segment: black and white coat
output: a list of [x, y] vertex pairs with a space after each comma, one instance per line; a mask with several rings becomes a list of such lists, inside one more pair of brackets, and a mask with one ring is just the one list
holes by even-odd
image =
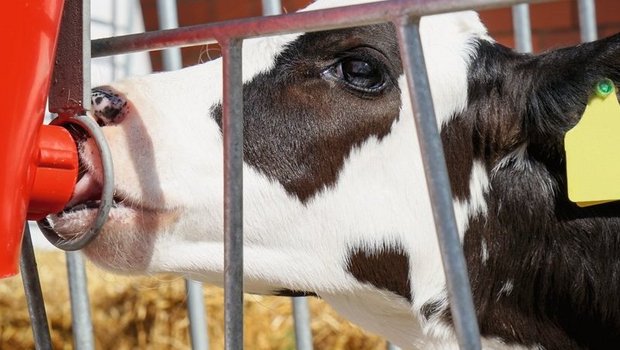
[[[248, 292], [281, 295], [316, 294], [351, 320], [407, 349], [457, 349], [446, 297], [446, 289], [415, 129], [393, 27], [386, 25], [256, 39], [244, 41], [244, 167], [245, 287]], [[579, 119], [596, 82], [606, 77], [620, 83], [620, 36], [536, 56], [519, 54], [493, 42], [474, 11], [423, 17], [421, 30], [434, 103], [447, 158], [458, 225], [466, 256], [485, 349], [608, 349], [620, 343], [620, 208], [617, 203], [580, 209], [567, 200], [563, 136]], [[103, 233], [86, 251], [92, 260], [108, 269], [132, 273], [175, 272], [221, 285], [223, 268], [222, 211], [221, 60], [217, 60], [186, 69], [122, 81], [94, 91], [94, 111], [111, 146], [115, 166], [117, 207], [113, 209]], [[97, 197], [102, 174], [91, 142], [82, 144], [81, 157], [88, 170], [79, 183], [69, 209], [54, 218], [55, 229], [65, 235], [76, 234], [92, 220], [95, 210], [76, 205]], [[308, 10], [365, 2], [358, 0], [317, 0]]]

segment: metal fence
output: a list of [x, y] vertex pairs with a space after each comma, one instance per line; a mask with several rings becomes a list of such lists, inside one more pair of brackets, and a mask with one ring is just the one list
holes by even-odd
[[[512, 6], [517, 50], [527, 52], [532, 51], [529, 5], [517, 0], [398, 0], [317, 11], [239, 20], [177, 28], [175, 0], [159, 0], [161, 31], [101, 39], [90, 42], [87, 24], [82, 26], [84, 60], [80, 68], [87, 72], [91, 46], [92, 58], [148, 50], [168, 49], [163, 56], [165, 69], [180, 69], [180, 55], [178, 47], [219, 43], [223, 54], [223, 75], [226, 79], [223, 94], [224, 182], [225, 287], [225, 349], [243, 349], [243, 293], [242, 278], [243, 270], [242, 153], [243, 135], [242, 112], [241, 46], [244, 39], [258, 36], [317, 31], [388, 22], [393, 23], [396, 28], [416, 123], [444, 267], [453, 320], [461, 349], [480, 349], [481, 345], [464, 258], [454, 218], [452, 198], [443, 152], [433, 108], [420, 39], [419, 20], [421, 16], [466, 9], [483, 9]], [[68, 253], [67, 259], [73, 313], [74, 344], [77, 349], [93, 349], [94, 345], [84, 270], [80, 253]], [[51, 343], [27, 224], [23, 244], [21, 269], [37, 349], [51, 349]], [[187, 280], [189, 314], [191, 322], [192, 349], [208, 349], [206, 327], [201, 284]], [[294, 299], [297, 342], [298, 349], [311, 349], [312, 343], [305, 299]], [[594, 0], [578, 0], [582, 40], [589, 41], [597, 39]], [[266, 16], [279, 14], [279, 1], [262, 0]], [[84, 84], [77, 89], [84, 92], [83, 103], [89, 103], [90, 81], [82, 74]], [[84, 1], [82, 9], [85, 21], [89, 18], [88, 1]], [[81, 6], [82, 0], [67, 0], [67, 6]], [[64, 84], [81, 85], [82, 78]], [[537, 3], [545, 0], [533, 0], [526, 3]]]

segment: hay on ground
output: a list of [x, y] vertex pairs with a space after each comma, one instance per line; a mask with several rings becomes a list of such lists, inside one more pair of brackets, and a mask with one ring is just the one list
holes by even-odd
[[[87, 263], [88, 285], [97, 349], [189, 349], [188, 320], [186, 310], [186, 296], [184, 279], [172, 276], [138, 277], [117, 276], [103, 271]], [[245, 349], [263, 349], [286, 350], [295, 348], [290, 299], [286, 298], [245, 295]], [[40, 275], [52, 335], [53, 349], [73, 349], [70, 307], [64, 254], [57, 252], [38, 252], [37, 256]], [[311, 325], [315, 349], [384, 350], [385, 345], [384, 339], [367, 334], [357, 327], [345, 321], [320, 300], [311, 297], [310, 304], [312, 318]], [[21, 279], [17, 276], [0, 281], [0, 349], [34, 349], [34, 344]], [[208, 334], [211, 349], [223, 349], [223, 289], [208, 286], [204, 290], [208, 321]]]

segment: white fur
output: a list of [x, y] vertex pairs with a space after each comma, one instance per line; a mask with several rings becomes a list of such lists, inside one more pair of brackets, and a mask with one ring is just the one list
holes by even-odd
[[[430, 300], [445, 299], [445, 283], [412, 112], [405, 80], [401, 76], [399, 83], [403, 98], [402, 114], [384, 140], [371, 138], [350, 154], [335, 186], [323, 190], [304, 205], [281, 186], [250, 166], [244, 165], [244, 284], [249, 292], [268, 292], [276, 288], [316, 291], [344, 315], [373, 331], [383, 334], [405, 349], [450, 349], [456, 347], [453, 332], [437, 319], [422, 323], [419, 309]], [[108, 268], [128, 272], [176, 272], [221, 285], [223, 269], [222, 215], [222, 142], [218, 126], [209, 116], [209, 109], [221, 99], [221, 61], [217, 60], [179, 71], [152, 75], [113, 84], [113, 88], [123, 93], [131, 103], [129, 113], [121, 124], [104, 128], [114, 159], [118, 193], [150, 209], [149, 213], [138, 213], [130, 209], [115, 210], [101, 237], [88, 250], [91, 259]], [[467, 67], [470, 58], [469, 37], [488, 39], [484, 28], [473, 11], [422, 18], [421, 29], [433, 98], [440, 127], [446, 124], [453, 115], [466, 107]], [[410, 255], [413, 306], [397, 295], [358, 281], [346, 272], [346, 248], [358, 244], [379, 247], [386, 241], [400, 242]], [[298, 34], [244, 41], [243, 80], [248, 81], [257, 74], [272, 68], [275, 56]], [[470, 181], [471, 200], [455, 203], [459, 228], [462, 236], [469, 218], [486, 213], [485, 193], [490, 187], [483, 165], [475, 162]], [[54, 222], [58, 231], [73, 232], [86, 225], [93, 214], [74, 213]], [[339, 1], [326, 0], [313, 3], [308, 10], [366, 2], [358, 0]], [[81, 153], [96, 177], [97, 161], [92, 144], [87, 144]], [[485, 340], [488, 349], [506, 349], [498, 341]]]
[[485, 197], [489, 190], [490, 186], [489, 179], [484, 165], [481, 161], [475, 160], [473, 164], [469, 182], [469, 190], [470, 194], [468, 200], [455, 200], [454, 204], [456, 220], [460, 235], [461, 240], [463, 239], [465, 231], [467, 230], [470, 218], [480, 215], [484, 217], [487, 215], [488, 209]]
[[489, 258], [489, 253], [487, 243], [485, 239], [483, 238], [482, 237], [481, 248], [481, 260], [482, 264], [486, 264]]
[[498, 295], [497, 299], [501, 298], [503, 296], [508, 296], [512, 291], [514, 287], [514, 283], [513, 280], [509, 279], [502, 285], [502, 287], [498, 293]]

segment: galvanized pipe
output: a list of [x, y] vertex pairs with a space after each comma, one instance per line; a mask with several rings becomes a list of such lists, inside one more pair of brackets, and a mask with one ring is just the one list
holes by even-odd
[[[66, 261], [70, 295], [74, 348], [82, 350], [94, 350], [94, 337], [87, 286], [86, 274], [82, 257], [80, 252], [73, 251], [82, 247], [96, 236], [106, 220], [112, 201], [112, 194], [113, 182], [111, 177], [112, 167], [106, 142], [101, 140], [100, 134], [99, 139], [97, 143], [99, 152], [108, 151], [108, 157], [101, 156], [107, 160], [106, 166], [107, 176], [100, 207], [94, 224], [80, 239], [73, 241], [59, 239], [55, 240], [48, 232], [43, 231], [47, 238], [57, 247], [72, 250], [66, 252]], [[80, 45], [66, 54], [78, 56], [72, 59], [77, 65], [66, 64], [63, 70], [68, 71], [76, 68], [81, 73], [77, 80], [67, 81], [60, 84], [70, 84], [78, 86], [77, 90], [81, 92], [81, 106], [83, 110], [90, 110], [91, 104], [91, 73], [90, 68], [91, 46], [90, 22], [91, 18], [90, 0], [75, 0], [65, 5], [65, 11], [71, 7], [82, 7], [77, 13], [81, 15], [81, 19], [77, 20], [75, 25], [69, 22], [60, 24], [66, 29], [78, 34], [81, 41]], [[90, 125], [86, 129], [92, 134], [100, 131], [91, 125], [95, 122], [87, 117], [77, 116], [74, 121], [83, 126]], [[60, 100], [55, 102], [56, 107], [66, 107], [67, 102]], [[62, 91], [61, 87], [55, 85], [55, 91]], [[63, 16], [63, 21], [70, 21]]]
[[598, 35], [597, 33], [595, 4], [594, 0], [578, 0], [578, 9], [580, 26], [581, 42], [587, 42], [597, 40]]
[[[166, 29], [174, 29], [179, 27], [178, 22], [177, 7], [176, 0], [157, 0], [157, 11], [159, 23], [159, 28], [163, 30]], [[182, 58], [179, 48], [175, 49], [170, 49], [163, 51], [162, 56], [163, 60], [163, 64], [166, 70], [182, 69]]]
[[[187, 304], [189, 323], [189, 329], [191, 345], [193, 350], [209, 350], [207, 324], [203, 294], [203, 288], [201, 283], [187, 278], [185, 282], [187, 297]], [[178, 20], [177, 4], [175, 0], [157, 0], [157, 10], [160, 29], [171, 29], [179, 27]], [[163, 65], [164, 71], [177, 70], [182, 68], [182, 54], [180, 48], [170, 48], [162, 51]]]
[[401, 350], [400, 348], [388, 342], [386, 346], [386, 350]]
[[448, 295], [454, 325], [461, 350], [477, 350], [481, 348], [480, 334], [477, 322], [465, 260], [459, 236], [454, 213], [451, 188], [441, 140], [439, 133], [431, 95], [429, 82], [425, 65], [420, 34], [419, 19], [404, 18], [396, 22], [398, 37], [402, 59], [405, 69], [421, 153], [437, 234], [446, 279]]
[[[72, 317], [72, 325], [74, 336], [73, 342], [76, 349], [85, 350], [92, 350], [95, 346], [93, 329], [84, 263], [80, 252], [72, 251], [66, 252], [66, 260], [69, 284], [70, 297]], [[91, 16], [90, 1], [86, 0], [81, 0], [82, 11], [81, 36], [82, 80], [71, 83], [81, 85], [82, 95], [82, 107], [86, 110], [90, 110], [91, 104], [91, 72], [90, 67], [91, 47], [90, 43], [91, 39], [90, 24]], [[97, 218], [96, 222], [100, 223], [99, 228], [94, 227], [90, 230], [99, 231], [107, 217], [108, 208], [103, 214], [101, 207], [97, 214]], [[107, 199], [110, 205], [112, 196], [109, 192], [110, 182], [106, 180], [107, 184]], [[106, 199], [102, 194], [102, 206], [105, 206]], [[110, 160], [108, 170], [111, 171], [111, 162]], [[101, 145], [97, 145], [101, 152]], [[108, 173], [107, 176], [114, 176]]]
[[313, 350], [313, 341], [310, 323], [310, 314], [307, 297], [293, 297], [292, 300], [295, 334], [296, 350]]
[[529, 5], [527, 4], [520, 4], [512, 7], [513, 26], [516, 46], [516, 51], [524, 53], [529, 53], [533, 51], [532, 38], [532, 33], [531, 29]]
[[68, 275], [70, 296], [72, 317], [72, 325], [74, 338], [73, 341], [75, 349], [86, 350], [91, 350], [95, 348], [95, 344], [91, 316], [89, 298], [87, 288], [87, 282], [82, 253], [78, 251], [70, 251], [66, 253], [66, 260]]
[[20, 266], [22, 280], [24, 288], [34, 341], [36, 350], [51, 350], [52, 346], [48, 322], [40, 284], [36, 261], [32, 244], [30, 229], [26, 221], [25, 225], [21, 251]]
[[[189, 46], [216, 43], [216, 38], [232, 38], [243, 39], [252, 37], [283, 34], [299, 32], [309, 32], [380, 23], [407, 15], [414, 17], [461, 10], [472, 9], [478, 10], [508, 6], [523, 2], [522, 0], [474, 0], [470, 1], [456, 0], [394, 0], [383, 2], [373, 3], [314, 11], [302, 12], [276, 16], [240, 19], [216, 23], [211, 23], [161, 31], [127, 35], [118, 37], [98, 39], [92, 42], [92, 51], [93, 57], [99, 57], [125, 53], [160, 49], [176, 46]], [[552, 0], [531, 0], [530, 3], [547, 2]]]
[[206, 312], [204, 304], [203, 289], [202, 283], [186, 278], [185, 283], [187, 295], [187, 304], [190, 332], [191, 349], [196, 350], [209, 350], [208, 332], [206, 316]]
[[281, 10], [282, 6], [280, 0], [262, 0], [262, 12], [264, 16], [278, 15], [281, 14]]
[[[294, 322], [296, 349], [299, 350], [313, 350], [313, 343], [312, 334], [310, 326], [310, 313], [306, 297], [291, 297], [292, 305], [292, 310]], [[262, 0], [263, 16], [269, 16], [281, 14], [282, 5], [280, 0]]]
[[225, 350], [243, 350], [243, 178], [242, 174], [243, 156], [243, 105], [242, 82], [242, 41], [237, 39], [229, 39], [220, 41], [223, 55], [223, 78], [222, 129], [224, 145], [224, 269], [225, 323]]

